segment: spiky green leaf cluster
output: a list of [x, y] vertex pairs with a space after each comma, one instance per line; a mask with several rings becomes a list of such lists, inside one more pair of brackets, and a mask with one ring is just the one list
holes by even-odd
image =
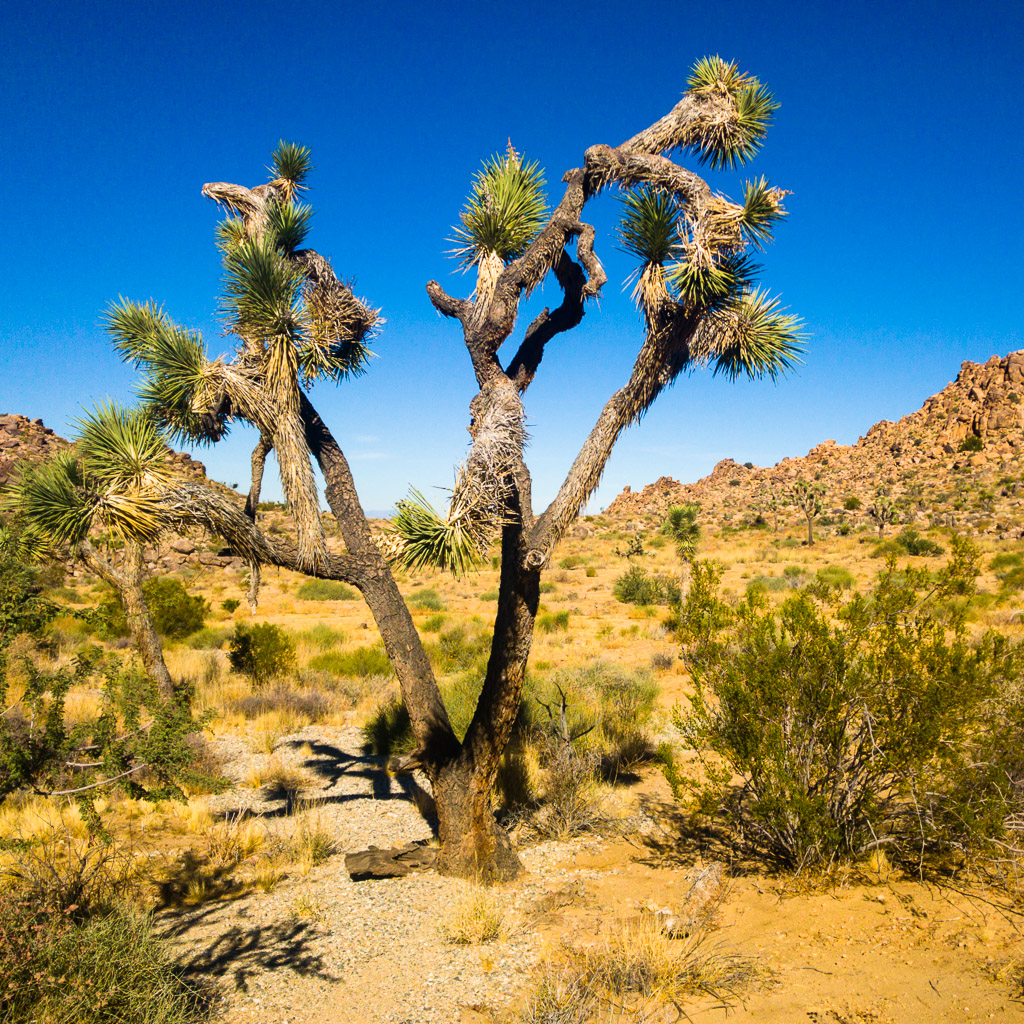
[[114, 403], [101, 404], [77, 422], [81, 434], [73, 450], [65, 451], [26, 471], [18, 478], [11, 501], [27, 528], [57, 547], [82, 541], [96, 522], [122, 536], [148, 542], [155, 541], [163, 529], [159, 502], [152, 488], [169, 477], [169, 450], [152, 416], [145, 409], [127, 409]]
[[[197, 441], [210, 441], [210, 425], [193, 410], [194, 396], [204, 384], [209, 363], [200, 336], [175, 325], [159, 306], [150, 301], [139, 303], [122, 299], [108, 308], [103, 320], [116, 348], [124, 358], [145, 371], [145, 376], [139, 389], [139, 400], [179, 437]], [[218, 424], [219, 436], [223, 433], [224, 424]]]
[[107, 488], [126, 489], [168, 479], [170, 473], [167, 445], [152, 418], [141, 409], [129, 409], [111, 402], [101, 404], [74, 422], [80, 433], [75, 447], [87, 472]]
[[770, 186], [766, 178], [762, 176], [754, 181], [747, 181], [744, 186], [744, 199], [740, 221], [740, 227], [745, 239], [761, 249], [772, 240], [772, 226], [787, 214], [781, 204], [781, 191]]
[[483, 168], [475, 176], [471, 193], [460, 216], [460, 223], [454, 229], [453, 240], [457, 246], [450, 253], [457, 257], [464, 268], [476, 265], [489, 254], [495, 254], [506, 263], [521, 256], [542, 227], [547, 211], [543, 190], [545, 179], [537, 161], [526, 161], [510, 147], [505, 155], [496, 154], [483, 163]]
[[275, 178], [290, 182], [296, 190], [305, 188], [304, 182], [312, 169], [311, 154], [309, 148], [281, 140], [271, 156], [271, 165], [269, 169]]
[[271, 238], [246, 239], [224, 253], [224, 309], [232, 329], [245, 338], [293, 337], [302, 332], [297, 307], [304, 278], [301, 269], [283, 258]]
[[681, 560], [690, 562], [695, 558], [701, 535], [701, 528], [697, 520], [701, 507], [699, 503], [687, 503], [682, 505], [676, 505], [669, 507], [661, 532], [671, 539]]
[[723, 373], [732, 381], [742, 374], [754, 379], [766, 376], [774, 380], [800, 363], [802, 324], [798, 317], [785, 312], [777, 299], [760, 290], [753, 290], [744, 293], [716, 314], [724, 340], [718, 348], [714, 361], [714, 374]]
[[477, 562], [479, 554], [479, 539], [470, 520], [464, 516], [446, 518], [417, 490], [411, 488], [410, 497], [397, 503], [396, 513], [391, 522], [392, 531], [405, 543], [395, 559], [408, 570], [431, 568], [449, 572], [461, 577]]
[[642, 263], [665, 264], [672, 262], [681, 255], [680, 240], [680, 211], [676, 200], [668, 193], [650, 188], [642, 187], [629, 191], [622, 200], [623, 211], [618, 230], [623, 249], [638, 258]]
[[750, 287], [760, 268], [746, 255], [731, 254], [715, 261], [702, 265], [685, 260], [673, 265], [668, 276], [680, 300], [693, 308], [709, 310], [720, 307], [733, 297], [741, 294]]
[[302, 246], [310, 230], [313, 211], [310, 205], [293, 202], [271, 204], [268, 213], [268, 227], [273, 236], [276, 247], [289, 256]]
[[738, 65], [716, 55], [703, 58], [695, 64], [687, 83], [690, 95], [723, 101], [731, 101], [732, 109], [728, 117], [717, 111], [700, 124], [694, 135], [687, 140], [687, 145], [696, 151], [701, 161], [716, 169], [729, 169], [747, 162], [755, 156], [766, 135], [773, 114], [779, 107], [771, 92], [754, 77], [739, 71]]

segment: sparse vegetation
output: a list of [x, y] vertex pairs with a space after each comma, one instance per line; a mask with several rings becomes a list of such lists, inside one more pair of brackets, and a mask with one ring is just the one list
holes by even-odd
[[312, 579], [304, 582], [295, 593], [299, 599], [310, 601], [347, 601], [359, 599], [359, 593], [345, 584], [335, 580]]

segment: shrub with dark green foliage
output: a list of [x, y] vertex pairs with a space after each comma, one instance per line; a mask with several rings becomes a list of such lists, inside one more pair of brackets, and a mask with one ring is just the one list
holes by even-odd
[[[169, 639], [182, 639], [200, 630], [210, 609], [207, 601], [198, 595], [190, 595], [181, 581], [167, 577], [156, 577], [145, 582], [142, 589], [155, 629]], [[99, 604], [96, 615], [100, 626], [100, 634], [108, 638], [124, 637], [129, 635], [128, 627], [120, 597], [116, 591], [110, 590]]]
[[45, 627], [61, 610], [55, 603], [43, 596], [38, 570], [31, 564], [29, 545], [17, 529], [0, 521], [0, 681], [4, 678], [5, 654], [15, 637], [21, 634], [39, 635]]
[[[182, 785], [217, 788], [220, 782], [196, 756], [195, 739], [211, 716], [194, 717], [191, 710], [192, 686], [181, 682], [171, 697], [162, 697], [153, 681], [134, 666], [93, 646], [82, 650], [73, 660], [73, 667], [44, 672], [28, 658], [22, 660], [23, 692], [0, 719], [0, 798], [21, 788], [76, 796], [90, 826], [99, 832], [99, 819], [91, 809], [91, 797], [100, 793], [106, 784], [116, 784], [134, 797], [183, 799]], [[64, 719], [64, 701], [71, 686], [85, 686], [100, 690], [100, 717], [69, 726]], [[8, 682], [0, 678], [0, 705], [6, 702]]]
[[71, 908], [62, 912], [44, 909], [20, 894], [0, 892], [0, 1020], [14, 1024], [187, 1024], [209, 1019], [207, 998], [185, 978], [157, 937], [148, 916], [123, 904], [105, 913], [82, 921]]
[[861, 499], [854, 495], [850, 495], [844, 501], [843, 508], [848, 511], [852, 511], [860, 509], [862, 505]]
[[442, 676], [475, 668], [480, 675], [485, 670], [490, 648], [490, 638], [482, 633], [469, 635], [464, 627], [460, 626], [440, 634], [437, 644], [427, 645], [427, 653], [436, 672]]
[[959, 446], [959, 451], [967, 453], [980, 452], [984, 447], [983, 439], [979, 436], [975, 435], [968, 435]]
[[914, 528], [906, 527], [894, 538], [894, 542], [910, 556], [941, 556], [945, 550], [939, 545], [926, 537], [921, 537]]
[[296, 592], [296, 596], [300, 599], [309, 601], [352, 600], [359, 598], [358, 592], [340, 581], [316, 579], [311, 579], [303, 583]]
[[295, 645], [286, 632], [279, 627], [270, 623], [259, 623], [251, 626], [238, 622], [229, 641], [229, 663], [234, 670], [249, 679], [254, 689], [261, 690], [274, 679], [290, 672], [295, 666]]
[[918, 870], [925, 856], [980, 848], [1003, 837], [1007, 816], [1024, 808], [1024, 771], [1020, 765], [1024, 723], [1020, 690], [1024, 651], [993, 631], [972, 642], [965, 624], [966, 600], [937, 616], [935, 603], [972, 595], [978, 568], [978, 550], [957, 537], [949, 564], [935, 576], [925, 570], [899, 569], [891, 557], [872, 593], [843, 599], [833, 590], [812, 586], [773, 609], [754, 591], [733, 609], [719, 598], [720, 567], [701, 563], [681, 612], [682, 651], [696, 687], [687, 713], [676, 712], [676, 722], [703, 766], [703, 780], [688, 782], [703, 812], [723, 814], [745, 847], [789, 868], [854, 859], [879, 846], [895, 861]]
[[240, 605], [240, 601], [235, 598], [228, 598], [221, 602], [221, 609], [230, 614], [234, 612]]
[[641, 605], [678, 603], [679, 597], [679, 586], [677, 582], [668, 577], [659, 575], [651, 576], [642, 566], [634, 565], [614, 582], [613, 593], [619, 602]]

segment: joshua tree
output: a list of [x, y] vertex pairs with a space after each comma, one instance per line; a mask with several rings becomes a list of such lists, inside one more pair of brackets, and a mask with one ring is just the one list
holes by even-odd
[[[151, 417], [141, 410], [127, 410], [113, 404], [101, 406], [78, 421], [79, 435], [73, 448], [23, 472], [15, 484], [9, 503], [31, 536], [51, 549], [84, 564], [117, 591], [123, 605], [128, 626], [145, 668], [166, 698], [174, 689], [163, 658], [161, 641], [154, 627], [142, 589], [145, 578], [144, 549], [166, 530], [161, 495], [171, 481], [170, 451]], [[114, 543], [94, 542], [98, 533]]]
[[[147, 375], [143, 396], [165, 421], [185, 436], [216, 441], [235, 417], [257, 424], [263, 439], [253, 458], [253, 492], [257, 492], [266, 447], [275, 445], [301, 544], [295, 551], [263, 536], [255, 522], [254, 493], [247, 513], [189, 487], [174, 488], [166, 503], [186, 521], [204, 520], [250, 558], [349, 583], [359, 589], [375, 618], [410, 712], [416, 747], [396, 768], [422, 770], [432, 783], [439, 819], [441, 871], [498, 880], [516, 875], [520, 862], [492, 814], [492, 786], [518, 710], [538, 605], [540, 579], [555, 547], [594, 491], [617, 439], [684, 370], [707, 366], [727, 376], [774, 377], [791, 366], [798, 353], [798, 322], [755, 286], [750, 251], [768, 243], [785, 194], [761, 179], [746, 184], [742, 204], [717, 195], [700, 176], [664, 155], [678, 151], [720, 170], [744, 163], [758, 151], [776, 104], [760, 82], [717, 57], [696, 64], [683, 97], [666, 116], [618, 146], [596, 145], [585, 152], [582, 166], [564, 173], [565, 193], [552, 211], [545, 207], [540, 169], [511, 149], [483, 164], [455, 231], [455, 254], [466, 268], [477, 268], [475, 291], [468, 299], [454, 298], [433, 280], [426, 288], [435, 309], [459, 323], [478, 387], [469, 405], [472, 442], [443, 514], [416, 492], [399, 505], [389, 557], [405, 567], [434, 566], [461, 572], [496, 541], [501, 547], [499, 597], [488, 666], [474, 717], [461, 740], [453, 730], [428, 658], [381, 549], [371, 535], [344, 454], [305, 394], [304, 385], [319, 375], [338, 379], [363, 369], [365, 341], [379, 321], [313, 250], [299, 249], [310, 215], [295, 199], [308, 169], [307, 151], [283, 144], [274, 157], [274, 181], [254, 188], [220, 183], [203, 188], [231, 214], [219, 232], [227, 269], [229, 318], [241, 342], [232, 361], [208, 361], [198, 336], [174, 326], [156, 305], [123, 303], [109, 313], [116, 344]], [[634, 296], [644, 324], [631, 377], [608, 400], [550, 506], [535, 513], [526, 461], [523, 396], [536, 376], [548, 343], [577, 326], [607, 279], [594, 250], [595, 229], [581, 219], [586, 204], [613, 187], [624, 194], [622, 244], [639, 259]], [[552, 272], [562, 293], [561, 305], [538, 314], [507, 359], [498, 355], [513, 333], [521, 302]], [[322, 544], [308, 457], [316, 458], [347, 551], [329, 554]]]
[[884, 538], [884, 531], [886, 526], [895, 522], [897, 518], [897, 508], [890, 498], [880, 492], [876, 496], [874, 502], [867, 510], [869, 517], [878, 525], [879, 539]]
[[813, 521], [822, 512], [825, 488], [819, 484], [798, 479], [793, 485], [791, 491], [791, 497], [793, 501], [802, 512], [807, 522], [808, 539], [807, 544], [812, 547], [814, 543], [813, 532]]
[[661, 531], [672, 539], [681, 562], [680, 585], [681, 599], [685, 598], [688, 585], [690, 570], [696, 554], [701, 534], [701, 528], [697, 520], [701, 505], [695, 503], [672, 506], [668, 509], [667, 516]]

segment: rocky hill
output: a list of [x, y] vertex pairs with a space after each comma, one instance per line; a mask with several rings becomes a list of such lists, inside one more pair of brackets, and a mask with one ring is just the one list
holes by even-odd
[[[626, 487], [605, 512], [617, 522], [638, 527], [661, 517], [670, 505], [700, 501], [706, 516], [724, 526], [761, 515], [770, 520], [773, 493], [783, 518], [795, 518], [795, 512], [785, 509], [785, 493], [797, 479], [814, 480], [825, 487], [826, 517], [838, 522], [864, 520], [864, 510], [881, 488], [902, 507], [904, 520], [922, 525], [941, 524], [984, 534], [1019, 536], [1024, 526], [1024, 494], [1017, 496], [1024, 464], [1024, 351], [1016, 351], [1003, 358], [994, 356], [982, 365], [965, 360], [955, 380], [925, 401], [921, 408], [896, 422], [880, 421], [852, 446], [826, 440], [801, 457], [787, 458], [768, 468], [722, 459], [708, 476], [686, 485], [666, 476], [636, 492]], [[861, 503], [861, 509], [844, 508], [853, 498]]]

